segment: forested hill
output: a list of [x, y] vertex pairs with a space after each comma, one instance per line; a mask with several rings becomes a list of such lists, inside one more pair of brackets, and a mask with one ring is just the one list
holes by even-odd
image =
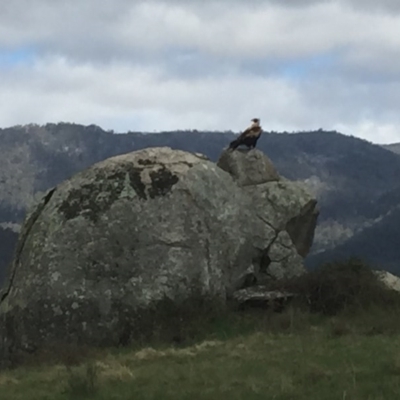
[[[400, 156], [378, 145], [339, 133], [320, 131], [289, 133], [264, 132], [257, 146], [269, 156], [281, 174], [290, 179], [305, 181], [308, 186], [317, 196], [321, 211], [313, 252], [334, 246], [386, 214], [399, 203], [396, 188], [400, 186]], [[16, 236], [3, 228], [10, 223], [21, 224], [27, 209], [44, 191], [65, 179], [97, 162], [112, 156], [148, 147], [165, 146], [204, 154], [216, 162], [222, 150], [235, 136], [233, 132], [177, 131], [173, 132], [151, 133], [130, 132], [117, 134], [105, 131], [94, 125], [85, 126], [76, 124], [60, 123], [56, 124], [19, 126], [0, 130], [0, 242], [3, 235]], [[0, 273], [11, 256], [13, 246], [0, 247]]]
[[399, 232], [400, 218], [400, 207], [391, 210], [385, 217], [368, 227], [366, 227], [342, 243], [333, 248], [312, 256], [308, 260], [308, 267], [314, 268], [326, 262], [341, 261], [354, 257], [361, 258], [368, 261], [371, 266], [378, 269], [382, 268], [400, 276], [400, 249], [399, 242], [400, 236]]

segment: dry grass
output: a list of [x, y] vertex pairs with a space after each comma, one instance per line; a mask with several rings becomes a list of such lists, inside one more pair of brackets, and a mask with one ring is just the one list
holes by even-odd
[[159, 350], [149, 347], [150, 348], [145, 348], [133, 354], [134, 359], [143, 360], [155, 359], [165, 357], [193, 357], [197, 355], [203, 351], [207, 351], [216, 347], [224, 344], [220, 341], [205, 341], [201, 343], [191, 346], [184, 348], [170, 348], [163, 350]]
[[[76, 366], [45, 366], [35, 369], [31, 367], [0, 373], [0, 399], [40, 399], [55, 400], [75, 398], [110, 399], [195, 399], [263, 399], [268, 398], [280, 400], [296, 399], [300, 400], [341, 399], [363, 400], [400, 399], [400, 336], [368, 335], [358, 333], [354, 330], [351, 334], [342, 334], [342, 327], [339, 334], [331, 334], [338, 321], [327, 320], [322, 324], [297, 332], [275, 332], [256, 331], [223, 340], [208, 340], [183, 348], [166, 348], [148, 347], [138, 350], [123, 350], [105, 353], [96, 360]], [[94, 365], [95, 376], [92, 384], [88, 373], [88, 365]]]

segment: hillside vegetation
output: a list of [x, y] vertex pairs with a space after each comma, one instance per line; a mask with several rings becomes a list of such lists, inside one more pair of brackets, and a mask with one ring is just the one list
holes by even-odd
[[334, 248], [315, 255], [308, 260], [308, 264], [311, 268], [315, 268], [322, 263], [332, 261], [342, 261], [350, 257], [359, 257], [366, 260], [377, 268], [384, 266], [385, 270], [389, 271], [396, 274], [400, 274], [400, 257], [399, 236], [400, 214], [400, 207], [393, 209], [385, 216], [372, 225], [367, 227]]

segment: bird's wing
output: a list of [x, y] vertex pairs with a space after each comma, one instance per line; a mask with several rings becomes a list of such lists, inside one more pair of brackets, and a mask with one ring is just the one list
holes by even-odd
[[241, 139], [242, 139], [248, 136], [257, 136], [260, 132], [261, 134], [261, 127], [259, 126], [251, 126], [249, 127], [243, 131], [239, 137]]
[[251, 126], [247, 128], [239, 135], [238, 139], [242, 139], [246, 137], [249, 133], [250, 134], [254, 127], [252, 126]]

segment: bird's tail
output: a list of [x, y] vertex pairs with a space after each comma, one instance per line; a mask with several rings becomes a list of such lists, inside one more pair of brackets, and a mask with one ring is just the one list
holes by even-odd
[[233, 149], [232, 150], [236, 149], [239, 145], [239, 141], [236, 139], [237, 140], [233, 140], [229, 145], [229, 149]]

